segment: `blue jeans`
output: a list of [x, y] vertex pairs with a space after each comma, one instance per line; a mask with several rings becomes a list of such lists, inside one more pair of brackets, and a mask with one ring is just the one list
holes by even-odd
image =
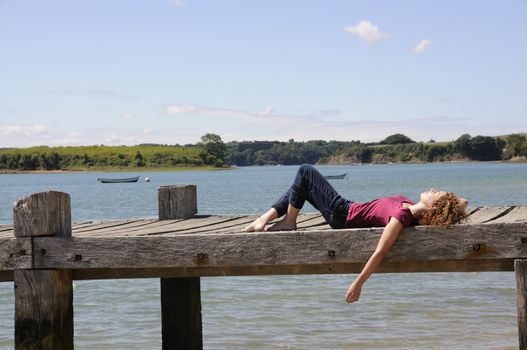
[[314, 207], [321, 212], [326, 221], [331, 227], [336, 229], [345, 227], [348, 210], [351, 201], [347, 200], [340, 196], [327, 180], [312, 165], [304, 164], [298, 170], [293, 183], [286, 193], [275, 203], [271, 206], [278, 212], [279, 217], [286, 214], [288, 205], [289, 204], [298, 209], [302, 208], [306, 200]]

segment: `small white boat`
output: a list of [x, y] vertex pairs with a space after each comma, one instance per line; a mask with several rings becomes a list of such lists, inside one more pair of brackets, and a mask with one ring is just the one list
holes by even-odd
[[98, 178], [97, 180], [102, 183], [131, 183], [136, 182], [139, 180], [140, 176], [136, 176], [138, 177], [122, 178]]
[[324, 175], [324, 178], [327, 179], [344, 179], [346, 177], [347, 173], [342, 173], [344, 174], [332, 175]]

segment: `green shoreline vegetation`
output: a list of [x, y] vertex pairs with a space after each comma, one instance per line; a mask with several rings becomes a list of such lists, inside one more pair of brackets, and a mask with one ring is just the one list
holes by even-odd
[[287, 142], [269, 141], [255, 141], [233, 142], [228, 143], [226, 160], [227, 164], [246, 165], [290, 165], [306, 163], [317, 164], [351, 164], [364, 163], [368, 164], [442, 162], [455, 161], [492, 161], [525, 160], [527, 153], [527, 143], [525, 134], [515, 134], [497, 137], [483, 136], [477, 136], [473, 137], [468, 134], [464, 134], [454, 141], [448, 142], [436, 142], [432, 140], [426, 143], [414, 141], [402, 134], [394, 134], [377, 143], [363, 143], [359, 141], [326, 141], [318, 140], [303, 142], [297, 142], [292, 139]]
[[527, 145], [526, 134], [513, 134], [499, 137], [463, 135], [451, 142], [416, 142], [401, 134], [394, 134], [377, 143], [363, 143], [359, 141], [328, 141], [318, 140], [303, 142], [297, 142], [292, 139], [286, 142], [274, 141], [248, 141], [224, 143], [218, 135], [210, 133], [202, 136], [201, 141], [194, 145], [168, 145], [146, 144], [134, 146], [103, 146], [50, 147], [44, 146], [21, 148], [0, 148], [0, 172], [56, 171], [157, 171], [228, 169], [232, 165], [242, 166], [255, 165], [293, 165], [305, 163], [317, 164], [396, 163], [440, 162], [451, 161], [505, 161], [514, 160], [525, 161], [527, 156]]
[[0, 149], [0, 171], [6, 172], [27, 171], [127, 171], [149, 170], [162, 171], [174, 170], [221, 169], [226, 167], [224, 159], [226, 147], [219, 136], [214, 134], [207, 134], [201, 137], [201, 141], [195, 145], [174, 146], [165, 145], [147, 144], [135, 146], [103, 146], [50, 147], [43, 146], [24, 148], [8, 148]]

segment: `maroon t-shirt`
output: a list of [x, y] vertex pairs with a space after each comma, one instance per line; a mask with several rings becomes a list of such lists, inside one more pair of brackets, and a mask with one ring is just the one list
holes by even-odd
[[346, 227], [351, 228], [376, 227], [382, 227], [387, 225], [391, 217], [395, 218], [405, 227], [417, 224], [417, 222], [412, 215], [411, 211], [403, 206], [403, 203], [416, 204], [407, 197], [400, 195], [399, 195], [376, 199], [370, 202], [360, 203], [351, 203], [349, 207], [346, 223]]

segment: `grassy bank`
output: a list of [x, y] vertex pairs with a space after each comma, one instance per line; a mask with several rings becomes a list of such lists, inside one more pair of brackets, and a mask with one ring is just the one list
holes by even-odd
[[0, 171], [52, 171], [56, 170], [69, 171], [166, 171], [200, 169], [208, 169], [218, 165], [221, 169], [222, 164], [217, 162], [203, 147], [197, 146], [90, 146], [68, 147], [50, 147], [43, 146], [39, 147], [0, 149]]

